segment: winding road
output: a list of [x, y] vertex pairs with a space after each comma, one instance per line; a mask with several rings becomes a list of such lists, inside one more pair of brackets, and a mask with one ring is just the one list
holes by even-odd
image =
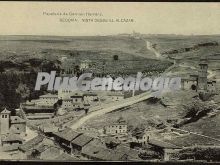
[[[150, 98], [151, 97], [155, 96], [154, 93], [150, 92], [147, 92], [142, 94], [128, 98], [118, 101], [110, 103], [97, 107], [93, 107], [94, 111], [91, 111], [86, 115], [82, 117], [71, 126], [72, 129], [76, 129], [80, 127], [88, 120], [95, 117], [100, 116], [118, 109], [126, 107], [131, 105], [145, 100]], [[153, 52], [157, 58], [163, 58], [159, 52], [154, 48], [152, 46], [151, 42], [147, 41], [145, 41], [147, 49]]]
[[[95, 107], [91, 108], [94, 110], [92, 111], [90, 111], [87, 115], [83, 116], [73, 124], [71, 126], [72, 129], [76, 129], [80, 127], [87, 121], [92, 118], [103, 115], [107, 113], [111, 112], [118, 109], [133, 105], [134, 104], [148, 99], [151, 97], [156, 96], [151, 91], [144, 93], [128, 98], [110, 103]], [[152, 44], [148, 41], [146, 41], [145, 40], [147, 49], [153, 52], [157, 58], [163, 58], [160, 53], [155, 50], [152, 46]], [[180, 67], [189, 67], [192, 69], [196, 69], [196, 68], [192, 66], [182, 65], [180, 63]], [[213, 76], [214, 74], [210, 71], [209, 70], [209, 75]]]
[[156, 58], [163, 58], [161, 54], [162, 53], [160, 53], [153, 47], [151, 42], [149, 41], [145, 41], [146, 43], [146, 48], [151, 51], [155, 54]]
[[138, 95], [128, 98], [118, 101], [117, 101], [103, 105], [102, 106], [100, 109], [89, 113], [86, 115], [82, 117], [75, 123], [71, 126], [72, 129], [76, 129], [80, 127], [88, 120], [94, 117], [100, 116], [107, 113], [111, 112], [118, 109], [133, 105], [134, 104], [143, 101], [152, 97], [152, 93], [150, 92], [145, 92], [147, 93], [143, 93], [139, 95]]

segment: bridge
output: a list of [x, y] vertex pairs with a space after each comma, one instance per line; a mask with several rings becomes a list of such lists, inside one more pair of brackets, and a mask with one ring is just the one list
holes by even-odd
[[97, 109], [93, 111], [82, 117], [75, 123], [71, 126], [72, 129], [76, 129], [80, 127], [88, 120], [95, 117], [100, 116], [118, 109], [124, 108], [130, 106], [134, 104], [148, 99], [152, 97], [154, 97], [152, 92], [146, 92], [135, 96], [118, 101], [117, 101], [100, 106], [92, 108], [95, 109]]

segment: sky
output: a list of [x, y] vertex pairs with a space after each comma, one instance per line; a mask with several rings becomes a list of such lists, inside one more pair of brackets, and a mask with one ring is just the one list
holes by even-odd
[[[134, 31], [144, 34], [162, 34], [205, 35], [220, 34], [220, 3], [171, 3], [165, 2], [161, 3], [155, 2], [0, 2], [0, 19], [1, 23], [0, 28], [0, 35], [45, 35], [68, 36], [108, 35], [123, 33], [131, 33]], [[64, 16], [49, 16], [42, 13], [53, 13], [58, 13], [101, 13], [102, 16], [91, 17], [85, 16], [72, 16], [68, 15]], [[102, 19], [132, 19], [135, 21], [126, 23], [118, 22], [92, 22], [86, 23], [81, 21], [85, 18]], [[60, 22], [60, 19], [77, 19], [77, 22]]]

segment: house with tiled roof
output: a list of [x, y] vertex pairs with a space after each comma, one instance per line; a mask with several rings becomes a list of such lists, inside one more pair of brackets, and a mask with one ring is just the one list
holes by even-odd
[[128, 160], [140, 160], [139, 153], [139, 151], [134, 149], [132, 149], [129, 147], [123, 144], [121, 144], [117, 146], [116, 151], [120, 152], [125, 154], [126, 156], [123, 157], [126, 158]]
[[39, 135], [30, 140], [18, 147], [19, 153], [21, 158], [26, 159], [32, 154], [33, 148], [40, 144], [42, 141], [43, 143], [44, 137], [41, 135]]
[[43, 132], [46, 136], [50, 136], [51, 137], [53, 133], [53, 132], [57, 132], [59, 129], [59, 127], [54, 125], [55, 124], [46, 123], [44, 125], [43, 123], [40, 127], [39, 125], [39, 130]]
[[10, 111], [5, 108], [0, 114], [1, 128], [1, 135], [6, 135], [10, 133], [11, 134], [15, 134], [13, 133], [18, 134], [25, 133], [26, 131], [26, 121], [18, 116], [11, 116], [11, 111]]
[[73, 140], [71, 142], [72, 149], [72, 153], [80, 153], [83, 147], [93, 140], [93, 138], [89, 136], [82, 134], [81, 135], [77, 137]]
[[5, 108], [0, 114], [0, 125], [1, 143], [5, 145], [8, 144], [12, 144], [16, 143], [20, 144], [23, 143], [23, 139], [22, 141], [20, 135], [23, 136], [26, 134], [26, 121], [18, 116], [11, 116], [11, 111], [10, 111]]
[[[43, 135], [39, 134], [39, 135], [30, 140], [23, 144], [18, 147], [18, 154], [21, 159], [39, 159], [46, 160], [50, 157], [46, 158], [46, 155], [53, 154], [60, 153], [55, 156], [57, 156], [62, 153], [62, 149], [58, 146], [55, 145], [53, 140]], [[50, 155], [51, 157], [54, 155]]]
[[38, 101], [37, 102], [36, 101], [37, 105], [44, 106], [53, 106], [58, 100], [58, 96], [57, 95], [48, 93], [49, 94], [43, 95], [40, 96]]
[[76, 138], [82, 134], [72, 130], [73, 129], [67, 128], [65, 129], [57, 132], [53, 132], [52, 135], [54, 138], [54, 139], [56, 142], [58, 144], [69, 153], [71, 153], [72, 147], [71, 142]]
[[18, 144], [22, 144], [24, 142], [24, 138], [23, 140], [19, 135], [15, 134], [9, 134], [9, 135], [1, 137], [1, 140], [2, 146], [8, 146], [14, 144], [12, 145]]
[[124, 155], [124, 153], [119, 152], [109, 149], [99, 146], [94, 146], [89, 144], [84, 147], [83, 148], [81, 154], [87, 158], [90, 159], [100, 161], [113, 161], [122, 160], [122, 159]]
[[59, 147], [54, 145], [50, 146], [52, 145], [47, 145], [43, 144], [37, 148], [35, 148], [37, 152], [38, 151], [39, 154], [38, 159], [43, 160], [54, 160], [54, 159], [62, 154], [63, 154], [64, 151]]
[[127, 134], [127, 125], [126, 121], [122, 118], [119, 118], [118, 120], [113, 123], [109, 124], [104, 127], [104, 133], [107, 134], [111, 135], [122, 134]]

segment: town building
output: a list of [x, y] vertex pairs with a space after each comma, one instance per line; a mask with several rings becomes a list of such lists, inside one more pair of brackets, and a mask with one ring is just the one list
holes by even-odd
[[86, 102], [90, 103], [96, 101], [100, 100], [99, 99], [98, 95], [96, 93], [92, 92], [84, 92], [83, 95], [83, 100]]
[[44, 160], [54, 160], [54, 159], [62, 154], [63, 154], [63, 150], [59, 147], [54, 145], [51, 145], [41, 144], [33, 148], [32, 154], [33, 158], [33, 159], [37, 160], [35, 159]]
[[43, 124], [39, 126], [39, 130], [45, 134], [46, 136], [51, 137], [53, 133], [53, 132], [57, 132], [59, 129], [60, 128], [54, 125], [56, 124], [52, 124], [46, 123], [44, 124]]
[[116, 151], [119, 152], [123, 153], [127, 156], [125, 157], [124, 155], [124, 158], [126, 158], [126, 160], [140, 160], [139, 153], [139, 151], [134, 149], [132, 149], [129, 147], [123, 144], [121, 144], [117, 146]]
[[15, 134], [9, 134], [9, 135], [1, 137], [1, 143], [3, 147], [13, 145], [22, 144], [24, 142], [24, 138], [23, 140], [19, 135]]
[[216, 81], [214, 80], [208, 80], [208, 61], [205, 57], [204, 59], [200, 59], [199, 68], [198, 74], [192, 74], [188, 77], [182, 78], [181, 84], [181, 88], [185, 90], [205, 91], [215, 91], [216, 87], [216, 85], [215, 87]]
[[10, 111], [5, 108], [0, 114], [1, 116], [1, 135], [14, 134], [23, 134], [23, 136], [26, 132], [26, 121], [18, 116], [11, 116], [11, 111]]
[[207, 83], [207, 91], [210, 92], [215, 93], [216, 91], [216, 80], [209, 80]]
[[71, 141], [72, 151], [73, 154], [77, 154], [81, 153], [83, 147], [93, 140], [93, 138], [84, 134], [82, 134], [76, 138], [75, 139]]
[[136, 132], [135, 135], [132, 136], [132, 142], [138, 143], [141, 144], [146, 144], [148, 139], [149, 139], [149, 137], [147, 133], [143, 131], [144, 132], [140, 131], [142, 132]]
[[18, 154], [21, 159], [28, 159], [32, 157], [33, 148], [43, 142], [44, 138], [42, 135], [39, 135], [30, 140], [18, 147], [19, 152]]
[[49, 94], [51, 93], [44, 95], [42, 95], [40, 96], [38, 102], [37, 100], [36, 105], [43, 106], [49, 106], [49, 107], [54, 105], [58, 100], [58, 96], [54, 94]]
[[42, 106], [31, 105], [21, 104], [20, 107], [21, 112], [23, 113], [28, 120], [36, 120], [45, 119], [49, 119], [53, 117], [55, 112], [54, 107]]
[[83, 148], [81, 154], [85, 157], [92, 160], [101, 161], [121, 161], [119, 160], [123, 161], [125, 159], [123, 159], [125, 154], [124, 153], [109, 149], [105, 148], [101, 146], [97, 145], [96, 146], [89, 143], [89, 144], [84, 147]]
[[63, 153], [63, 150], [58, 146], [56, 146], [52, 140], [42, 135], [39, 135], [37, 136], [23, 144], [18, 147], [18, 154], [21, 159], [27, 159], [32, 160], [30, 159], [39, 160], [50, 160], [54, 159], [59, 156]]
[[108, 92], [106, 98], [108, 99], [106, 100], [115, 101], [119, 101], [124, 99], [124, 94], [120, 92], [114, 92], [110, 91], [112, 92]]
[[54, 139], [59, 146], [63, 148], [66, 152], [70, 154], [74, 152], [72, 150], [72, 146], [71, 142], [76, 138], [82, 134], [72, 130], [73, 129], [67, 128], [66, 129], [58, 131], [59, 132], [54, 132], [52, 136], [54, 137]]
[[119, 119], [118, 121], [112, 124], [110, 124], [104, 127], [104, 133], [107, 134], [115, 135], [118, 134], [126, 134], [127, 132], [127, 124], [125, 120], [123, 119]]
[[83, 93], [81, 92], [76, 92], [72, 93], [70, 97], [72, 100], [73, 104], [76, 104], [84, 102], [83, 101]]
[[65, 109], [72, 109], [76, 107], [74, 106], [71, 98], [65, 98], [63, 99], [62, 100], [62, 106], [61, 107]]

